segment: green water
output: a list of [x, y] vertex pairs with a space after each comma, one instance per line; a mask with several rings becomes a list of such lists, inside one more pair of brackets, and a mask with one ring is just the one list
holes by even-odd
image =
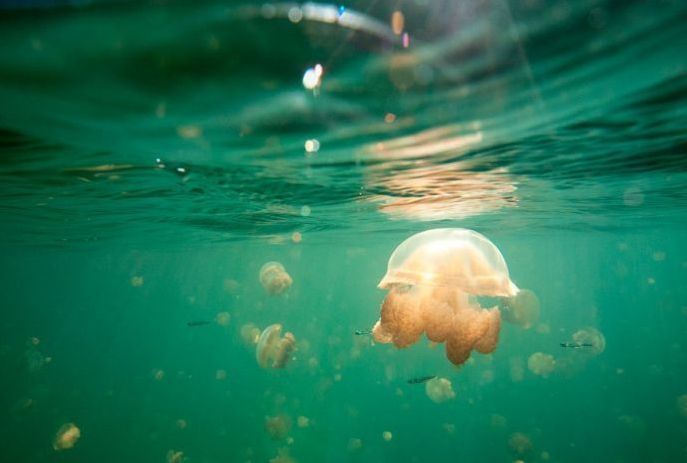
[[[531, 2], [375, 1], [331, 6], [234, 2], [110, 2], [78, 5], [0, 2], [0, 356], [0, 462], [153, 462], [182, 463], [274, 462], [678, 462], [687, 460], [687, 123], [687, 10], [682, 2]], [[470, 228], [484, 234], [501, 250], [514, 283], [537, 293], [542, 315], [529, 330], [504, 321], [496, 350], [488, 356], [475, 352], [459, 369], [424, 338], [404, 350], [353, 333], [373, 327], [386, 293], [376, 287], [396, 246], [414, 233], [438, 227]], [[250, 322], [261, 329], [277, 322], [296, 337], [296, 349], [283, 370], [260, 368], [255, 347], [240, 331]], [[270, 296], [259, 282], [260, 268], [268, 261], [281, 261], [294, 282], [284, 294]], [[450, 380], [456, 397], [439, 404], [430, 400], [423, 385], [407, 380], [434, 375]], [[603, 353], [560, 346], [588, 326], [604, 334]], [[59, 428], [73, 422], [82, 435], [71, 449], [52, 447]], [[539, 352], [554, 357], [554, 369], [543, 377], [528, 367], [528, 358]], [[320, 89], [304, 89], [303, 74], [318, 63], [325, 68]], [[389, 19], [393, 11], [403, 11], [409, 46], [391, 28]], [[266, 425], [271, 417], [282, 417], [287, 428], [274, 436]], [[317, 19], [314, 12], [340, 15], [333, 23]], [[318, 140], [319, 152], [307, 153], [306, 140]], [[224, 311], [231, 317], [226, 327], [215, 321]]]

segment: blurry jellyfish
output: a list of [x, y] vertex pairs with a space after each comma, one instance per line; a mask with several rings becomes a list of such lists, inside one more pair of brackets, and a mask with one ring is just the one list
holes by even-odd
[[287, 415], [270, 416], [265, 417], [265, 429], [270, 436], [274, 440], [280, 440], [285, 439], [288, 435], [290, 431], [291, 427], [291, 419]]
[[274, 324], [267, 327], [262, 333], [259, 338], [256, 349], [256, 358], [259, 365], [263, 368], [270, 368], [279, 369], [284, 368], [290, 359], [295, 347], [295, 337], [291, 332], [285, 332], [284, 337], [280, 337], [282, 328], [281, 324]]
[[485, 354], [493, 352], [497, 345], [500, 326], [500, 314], [497, 308], [483, 309], [476, 300], [474, 296], [505, 297], [515, 296], [520, 291], [510, 279], [506, 262], [497, 247], [482, 235], [470, 229], [432, 229], [412, 236], [399, 245], [390, 256], [386, 275], [379, 284], [380, 289], [389, 290], [381, 308], [381, 315], [373, 330], [374, 339], [380, 343], [393, 343], [399, 349], [416, 343], [424, 331], [429, 340], [438, 343], [445, 342], [447, 358], [455, 365], [460, 365], [468, 359], [473, 349]]
[[586, 327], [574, 333], [572, 336], [574, 343], [581, 344], [588, 344], [592, 346], [582, 350], [586, 353], [594, 356], [599, 355], [605, 350], [606, 343], [605, 338], [601, 332], [595, 328], [591, 327]]
[[53, 448], [58, 451], [69, 449], [75, 445], [81, 436], [81, 430], [73, 423], [65, 423], [58, 430], [55, 438], [53, 442]]
[[428, 397], [435, 403], [442, 403], [455, 398], [455, 392], [453, 391], [451, 381], [445, 378], [441, 378], [437, 377], [430, 380], [425, 383], [425, 390]]
[[177, 419], [175, 423], [178, 428], [182, 430], [187, 428], [187, 422], [185, 419], [181, 418], [179, 419]]
[[492, 414], [490, 417], [490, 423], [491, 427], [496, 428], [506, 428], [508, 423], [507, 419], [505, 416], [498, 414]]
[[683, 417], [687, 418], [687, 394], [683, 394], [678, 397], [676, 401], [677, 405], [679, 411]]
[[556, 364], [555, 358], [551, 355], [540, 352], [536, 352], [529, 357], [527, 362], [529, 370], [536, 375], [546, 377], [554, 371]]
[[505, 321], [519, 326], [526, 330], [531, 328], [538, 322], [540, 314], [540, 305], [539, 300], [535, 293], [527, 289], [521, 289], [515, 296], [500, 299], [500, 308], [502, 317]]
[[296, 460], [289, 455], [289, 449], [287, 448], [281, 448], [279, 449], [278, 450], [278, 455], [275, 457], [269, 460], [269, 463], [296, 463]]
[[519, 382], [523, 380], [525, 371], [523, 364], [523, 359], [520, 357], [513, 357], [509, 360], [510, 368], [510, 377], [512, 382]]
[[132, 287], [139, 287], [143, 285], [144, 283], [144, 278], [141, 276], [134, 276], [130, 278], [130, 283]]
[[222, 369], [217, 369], [215, 375], [216, 380], [225, 380], [227, 377], [227, 373], [226, 371]]
[[310, 424], [310, 419], [304, 416], [298, 416], [297, 419], [297, 424], [299, 428], [307, 428]]
[[348, 442], [347, 448], [349, 452], [353, 452], [357, 451], [361, 449], [363, 445], [362, 440], [359, 438], [350, 438]]
[[251, 323], [247, 323], [241, 327], [240, 332], [241, 337], [246, 344], [250, 346], [257, 344], [261, 333], [261, 330], [255, 325]]
[[382, 437], [384, 441], [388, 442], [392, 440], [393, 436], [391, 432], [389, 431], [385, 431], [382, 433]]
[[268, 262], [262, 266], [259, 276], [260, 282], [269, 295], [279, 295], [285, 292], [291, 285], [293, 281], [290, 275], [286, 271], [283, 265], [278, 262]]
[[187, 459], [184, 455], [184, 453], [185, 452], [172, 449], [167, 452], [166, 459], [167, 463], [183, 463], [187, 461]]
[[525, 434], [521, 432], [514, 432], [509, 438], [508, 443], [511, 450], [518, 455], [524, 455], [528, 453], [532, 450], [533, 446], [531, 441], [529, 437]]
[[456, 428], [455, 424], [451, 423], [444, 423], [442, 426], [445, 432], [450, 435], [454, 435], [455, 433]]
[[216, 315], [215, 320], [218, 325], [226, 327], [230, 324], [231, 317], [230, 313], [225, 311], [226, 312], [221, 312]]

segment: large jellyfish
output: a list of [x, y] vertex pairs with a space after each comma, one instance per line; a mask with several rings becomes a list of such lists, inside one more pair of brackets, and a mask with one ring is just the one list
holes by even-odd
[[267, 327], [259, 337], [256, 349], [256, 358], [259, 365], [263, 368], [270, 368], [279, 369], [284, 368], [290, 359], [292, 354], [295, 349], [295, 338], [292, 333], [287, 332], [281, 337], [282, 326], [279, 324], [274, 324]]
[[293, 281], [290, 275], [286, 271], [283, 265], [278, 262], [266, 262], [261, 268], [259, 276], [260, 282], [269, 295], [279, 295], [283, 293], [291, 286]]
[[510, 279], [506, 262], [497, 247], [484, 236], [471, 230], [446, 228], [430, 230], [412, 236], [399, 245], [390, 257], [386, 274], [379, 284], [380, 288], [389, 291], [381, 307], [381, 317], [372, 330], [375, 340], [381, 343], [392, 343], [398, 348], [406, 347], [416, 342], [424, 332], [429, 340], [438, 343], [445, 342], [447, 358], [457, 366], [467, 361], [473, 349], [486, 354], [495, 351], [500, 328], [500, 314], [497, 308], [483, 309], [476, 300], [476, 296], [501, 297], [513, 297], [520, 291]]

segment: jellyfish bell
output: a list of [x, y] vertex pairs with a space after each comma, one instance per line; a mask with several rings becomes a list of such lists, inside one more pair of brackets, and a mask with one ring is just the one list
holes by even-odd
[[256, 359], [259, 365], [263, 368], [269, 368], [280, 369], [284, 368], [290, 359], [295, 347], [296, 342], [295, 337], [292, 333], [288, 332], [281, 336], [282, 326], [279, 324], [274, 324], [265, 328], [258, 339], [256, 350]]
[[269, 416], [265, 417], [265, 429], [269, 436], [274, 440], [281, 440], [287, 437], [291, 429], [291, 418], [287, 415], [281, 414], [274, 416]]
[[511, 297], [507, 297], [501, 298], [499, 306], [503, 320], [509, 323], [517, 325], [526, 330], [530, 329], [538, 322], [540, 315], [540, 303], [538, 298], [533, 291], [526, 289], [521, 289], [517, 294]]
[[442, 403], [455, 398], [455, 392], [453, 391], [451, 381], [446, 378], [437, 377], [430, 380], [425, 383], [425, 391], [430, 400], [436, 403]]
[[70, 449], [74, 446], [81, 436], [81, 430], [73, 423], [64, 423], [58, 430], [55, 438], [53, 442], [53, 448], [58, 451]]
[[481, 234], [468, 229], [435, 229], [417, 234], [407, 239], [396, 248], [390, 257], [386, 274], [378, 285], [388, 292], [382, 304], [380, 318], [373, 330], [374, 339], [381, 343], [392, 343], [399, 349], [416, 343], [424, 332], [430, 341], [438, 343], [445, 342], [447, 358], [456, 365], [465, 363], [473, 350], [486, 354], [495, 351], [500, 329], [500, 314], [497, 308], [483, 309], [477, 300], [477, 296], [496, 297], [513, 297], [520, 291], [510, 279], [506, 262], [497, 247]]
[[281, 263], [272, 261], [264, 264], [260, 269], [259, 278], [261, 284], [268, 294], [273, 295], [279, 295], [283, 293], [291, 286], [293, 281], [290, 275], [286, 271], [284, 267]]
[[529, 357], [527, 362], [529, 370], [536, 375], [541, 376], [545, 378], [549, 376], [554, 370], [556, 366], [556, 361], [552, 355], [540, 352], [536, 352]]
[[584, 353], [594, 356], [600, 355], [605, 349], [606, 344], [604, 335], [598, 330], [592, 327], [586, 327], [575, 332], [572, 336], [573, 343], [584, 345], [590, 345], [591, 347], [584, 349]]

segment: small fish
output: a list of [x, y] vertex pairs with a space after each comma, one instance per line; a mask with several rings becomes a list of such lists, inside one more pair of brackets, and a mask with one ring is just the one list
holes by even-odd
[[415, 378], [412, 378], [408, 380], [407, 381], [408, 384], [419, 384], [424, 383], [432, 379], [436, 378], [436, 375], [432, 375], [428, 376], [424, 376]]
[[362, 335], [368, 335], [372, 334], [372, 330], [355, 330], [354, 334], [359, 336]]
[[566, 348], [571, 348], [575, 349], [586, 348], [594, 347], [594, 345], [590, 343], [580, 343], [568, 342], [567, 342], [560, 343], [560, 346]]
[[187, 322], [187, 325], [190, 327], [195, 327], [207, 325], [211, 324], [213, 322], [206, 320], [194, 320], [196, 321], [191, 321]]

